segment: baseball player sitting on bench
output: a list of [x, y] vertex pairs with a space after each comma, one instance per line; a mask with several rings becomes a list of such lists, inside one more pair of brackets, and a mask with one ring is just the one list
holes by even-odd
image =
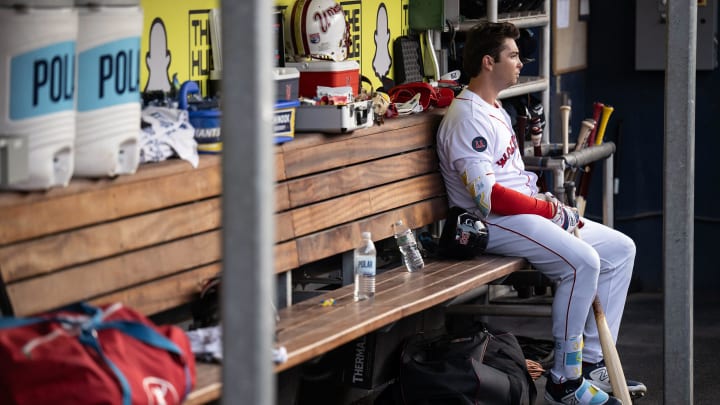
[[[552, 309], [552, 332], [555, 343], [555, 360], [547, 381], [545, 399], [552, 404], [616, 404], [621, 402], [608, 394], [611, 388], [604, 362], [596, 324], [591, 306], [597, 293], [605, 311], [608, 324], [616, 341], [635, 259], [636, 247], [631, 238], [602, 224], [580, 217], [575, 208], [568, 207], [551, 195], [538, 193], [536, 174], [526, 171], [509, 116], [497, 100], [500, 91], [517, 83], [522, 65], [516, 41], [520, 31], [511, 23], [482, 23], [467, 32], [463, 58], [463, 69], [470, 79], [468, 86], [456, 97], [446, 112], [437, 135], [438, 155], [450, 205], [461, 207], [485, 220], [489, 236], [486, 253], [524, 257], [539, 271], [557, 284]], [[647, 389], [643, 383], [627, 380], [629, 391], [635, 397], [644, 395]], [[582, 239], [573, 236], [576, 226], [582, 229]]]

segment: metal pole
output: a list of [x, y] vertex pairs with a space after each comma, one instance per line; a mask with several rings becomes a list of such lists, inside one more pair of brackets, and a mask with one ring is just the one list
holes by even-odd
[[664, 197], [663, 234], [664, 281], [664, 404], [693, 404], [693, 298], [694, 194], [695, 118], [697, 1], [667, 1], [667, 54], [665, 84]]
[[612, 153], [605, 160], [603, 164], [604, 168], [603, 186], [603, 190], [602, 194], [603, 198], [603, 223], [609, 227], [614, 228], [614, 194], [613, 190], [614, 174], [614, 157]]
[[272, 348], [274, 324], [272, 305], [274, 301], [272, 244], [274, 239], [274, 225], [272, 219], [274, 181], [271, 126], [273, 90], [271, 75], [272, 63], [272, 3], [264, 0], [222, 1], [223, 79], [222, 83], [223, 193], [223, 278], [221, 296], [221, 309], [223, 333], [223, 384], [222, 403], [234, 404], [270, 405], [275, 403], [275, 383], [272, 360]]
[[[548, 17], [548, 21], [546, 25], [541, 28], [542, 46], [542, 55], [540, 55], [539, 75], [547, 81], [547, 89], [541, 93], [542, 103], [546, 116], [546, 121], [549, 121], [549, 115], [551, 111], [550, 98], [550, 84], [551, 72], [550, 68], [551, 52], [551, 25], [552, 23], [550, 1], [544, 1], [544, 14]], [[543, 132], [542, 143], [550, 143], [549, 122]], [[558, 80], [562, 76], [558, 75]], [[559, 82], [557, 88], [560, 89]]]
[[493, 22], [497, 22], [498, 20], [498, 6], [496, 1], [488, 1], [487, 3], [486, 1], [487, 11], [487, 17], [488, 21]]

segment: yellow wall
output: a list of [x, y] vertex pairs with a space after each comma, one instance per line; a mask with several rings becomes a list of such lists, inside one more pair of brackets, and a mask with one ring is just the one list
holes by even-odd
[[[172, 83], [173, 75], [177, 73], [179, 83], [189, 80], [199, 81], [202, 93], [206, 94], [208, 77], [212, 68], [210, 40], [209, 15], [210, 10], [219, 6], [221, 0], [141, 0], [144, 16], [144, 27], [141, 48], [141, 70], [140, 78], [142, 90], [168, 90], [168, 86]], [[156, 18], [161, 19], [166, 32], [166, 44], [157, 25], [151, 36], [151, 27]], [[153, 67], [151, 78], [149, 65]], [[148, 53], [152, 43], [152, 54]]]
[[[207, 83], [212, 67], [209, 20], [209, 11], [220, 6], [220, 0], [140, 0], [144, 13], [144, 28], [141, 46], [141, 68], [140, 77], [142, 90], [168, 90], [176, 73], [179, 83], [189, 80], [199, 81], [202, 93], [207, 95]], [[340, 1], [350, 26], [352, 43], [349, 58], [360, 63], [361, 73], [371, 80], [374, 88], [381, 87], [381, 76], [392, 78], [392, 43], [396, 37], [406, 34], [408, 30], [407, 8], [409, 0], [346, 0]], [[284, 12], [289, 11], [295, 0], [275, 0], [277, 8]], [[376, 33], [378, 26], [385, 27], [382, 22], [378, 23], [382, 8], [387, 11], [387, 30], [381, 29], [380, 35]], [[151, 32], [153, 22], [156, 18], [162, 20], [167, 38], [165, 43], [158, 26]], [[382, 31], [390, 33], [383, 36]]]
[[[352, 45], [348, 59], [357, 60], [360, 64], [362, 74], [371, 80], [374, 88], [380, 87], [382, 75], [392, 79], [392, 65], [393, 55], [392, 46], [394, 39], [408, 32], [408, 0], [339, 0], [350, 26]], [[389, 33], [385, 39], [383, 35], [376, 35], [377, 26], [386, 26], [381, 21], [378, 25], [381, 6], [385, 8], [387, 15], [387, 29]], [[275, 0], [279, 9], [289, 13], [295, 0]], [[377, 38], [380, 43], [375, 43]]]

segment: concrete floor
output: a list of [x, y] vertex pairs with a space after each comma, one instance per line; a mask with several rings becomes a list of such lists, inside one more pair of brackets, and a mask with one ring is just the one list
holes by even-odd
[[[643, 398], [634, 402], [643, 405], [664, 404], [663, 357], [663, 296], [659, 293], [633, 293], [629, 295], [618, 341], [618, 349], [627, 378], [644, 382], [648, 388], [648, 394]], [[720, 294], [712, 293], [695, 293], [694, 314], [694, 400], [692, 404], [703, 405], [720, 404], [720, 387], [717, 383], [720, 379]], [[550, 339], [550, 331], [549, 318], [524, 318], [492, 316], [487, 321], [495, 327], [504, 329], [518, 335], [544, 339]], [[538, 399], [535, 404], [546, 404], [543, 399], [545, 379], [542, 377], [535, 382], [538, 389]]]

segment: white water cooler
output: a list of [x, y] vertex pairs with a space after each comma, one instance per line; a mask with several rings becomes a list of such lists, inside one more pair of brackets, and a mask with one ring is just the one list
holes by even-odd
[[141, 122], [140, 61], [140, 45], [143, 23], [143, 15], [138, 0], [107, 0], [101, 1], [75, 0], [79, 16], [79, 24], [77, 44], [78, 65], [77, 88], [77, 110], [74, 175], [80, 177], [111, 177], [135, 172], [140, 162], [138, 142]]
[[73, 153], [75, 133], [75, 54], [77, 34], [77, 13], [71, 0], [31, 0], [21, 1], [0, 0], [0, 87], [0, 185], [0, 189], [39, 190], [68, 185], [73, 172]]

